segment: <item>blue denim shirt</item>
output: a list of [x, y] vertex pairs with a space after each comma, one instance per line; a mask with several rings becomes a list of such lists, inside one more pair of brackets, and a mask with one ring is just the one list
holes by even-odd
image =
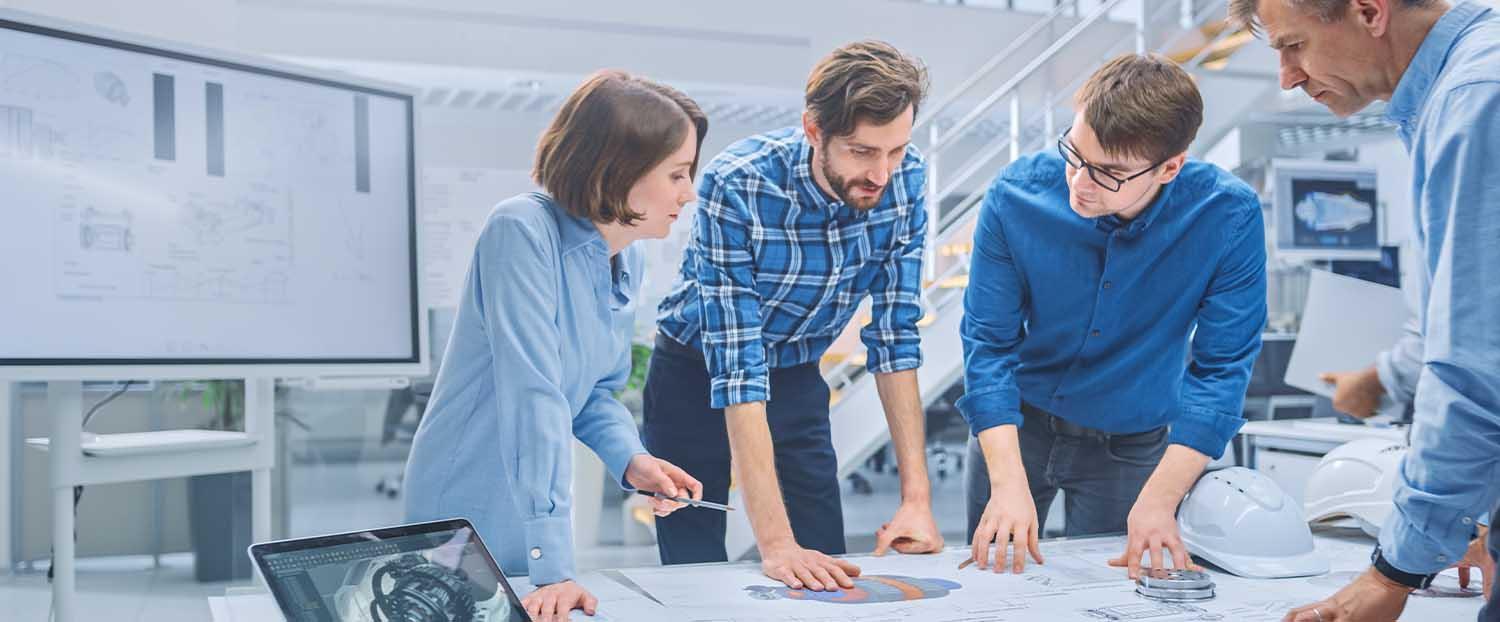
[[1415, 424], [1395, 501], [1397, 506], [1379, 536], [1383, 553], [1391, 565], [1410, 573], [1433, 573], [1461, 558], [1479, 516], [1490, 509], [1500, 491], [1500, 163], [1500, 14], [1482, 5], [1465, 2], [1448, 11], [1429, 32], [1399, 82], [1386, 111], [1413, 158], [1413, 200], [1416, 236], [1421, 245], [1423, 365], [1415, 396]]
[[812, 170], [812, 147], [800, 128], [785, 128], [744, 139], [730, 146], [705, 167], [699, 185], [699, 207], [676, 285], [659, 306], [660, 332], [680, 343], [702, 348], [711, 380], [710, 403], [713, 408], [770, 399], [767, 371], [817, 361], [846, 326], [867, 294], [872, 300], [872, 320], [860, 333], [868, 349], [867, 366], [873, 372], [885, 373], [917, 368], [921, 362], [919, 338], [921, 260], [926, 237], [925, 164], [915, 147], [908, 147], [879, 204], [865, 212], [828, 197], [815, 183]]
[[1170, 424], [1169, 440], [1217, 459], [1243, 423], [1242, 405], [1266, 316], [1264, 225], [1258, 198], [1248, 186], [1220, 168], [1192, 160], [1142, 213], [1127, 223], [1112, 215], [1096, 219], [1080, 217], [1070, 208], [1064, 160], [1052, 151], [1021, 158], [1003, 170], [986, 193], [975, 233], [962, 325], [966, 392], [957, 405], [975, 433], [1001, 424], [1021, 425], [1021, 400], [1071, 422], [1110, 433], [1137, 433]]
[[637, 291], [643, 261], [637, 249], [628, 246], [611, 261], [605, 242], [592, 222], [571, 217], [544, 194], [526, 194], [499, 203], [490, 216], [476, 246], [452, 332], [428, 410], [418, 430], [406, 469], [405, 514], [409, 521], [467, 517], [508, 574], [529, 574], [532, 584], [551, 584], [574, 576], [571, 518], [572, 438], [576, 436], [598, 454], [611, 474], [619, 481], [633, 455], [645, 453], [631, 414], [612, 395], [625, 386], [631, 367], [629, 340], [629, 306]]

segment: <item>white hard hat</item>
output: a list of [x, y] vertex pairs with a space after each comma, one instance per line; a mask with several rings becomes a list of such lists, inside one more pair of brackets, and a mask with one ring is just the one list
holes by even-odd
[[1239, 466], [1205, 473], [1194, 486], [1179, 507], [1178, 516], [1181, 537], [1189, 552], [1235, 575], [1250, 578], [1281, 578], [1319, 575], [1329, 571], [1329, 561], [1316, 551], [1311, 532], [1299, 505], [1273, 481], [1260, 473]]
[[1345, 517], [1354, 518], [1365, 533], [1376, 538], [1392, 509], [1400, 467], [1408, 449], [1402, 442], [1378, 439], [1361, 439], [1344, 444], [1324, 456], [1307, 482], [1304, 495], [1304, 509], [1310, 523]]

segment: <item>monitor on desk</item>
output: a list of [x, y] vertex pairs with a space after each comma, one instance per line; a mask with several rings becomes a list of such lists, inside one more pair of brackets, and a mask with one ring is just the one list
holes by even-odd
[[415, 104], [411, 89], [256, 58], [117, 33], [14, 11], [0, 11], [0, 203], [6, 219], [0, 233], [0, 288], [6, 298], [6, 321], [0, 324], [0, 377], [47, 380], [425, 373], [425, 322], [418, 296]]
[[1373, 167], [1344, 162], [1289, 160], [1274, 160], [1270, 169], [1269, 186], [1272, 192], [1272, 208], [1275, 233], [1273, 239], [1277, 257], [1298, 260], [1354, 259], [1361, 260], [1380, 260], [1383, 212], [1377, 193], [1377, 173]]

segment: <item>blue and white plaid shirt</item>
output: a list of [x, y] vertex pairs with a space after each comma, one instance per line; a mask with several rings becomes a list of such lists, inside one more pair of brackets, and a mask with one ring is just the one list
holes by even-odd
[[811, 166], [812, 149], [800, 128], [787, 128], [749, 137], [730, 146], [705, 167], [701, 175], [697, 215], [676, 285], [659, 306], [659, 331], [679, 343], [702, 348], [711, 380], [710, 402], [713, 408], [769, 399], [768, 371], [818, 360], [849, 322], [866, 293], [872, 297], [872, 322], [860, 332], [868, 349], [867, 366], [872, 372], [887, 373], [916, 368], [921, 362], [918, 332], [921, 260], [926, 239], [925, 162], [915, 148], [910, 146], [876, 207], [863, 212], [828, 197], [815, 183]]

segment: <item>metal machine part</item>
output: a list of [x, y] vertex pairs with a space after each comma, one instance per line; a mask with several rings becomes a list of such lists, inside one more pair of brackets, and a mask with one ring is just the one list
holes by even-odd
[[373, 596], [369, 612], [372, 620], [398, 622], [475, 622], [475, 601], [469, 590], [463, 570], [449, 569], [430, 562], [419, 555], [412, 554], [403, 556], [382, 566], [373, 573], [371, 580]]
[[1191, 602], [1209, 600], [1215, 598], [1215, 592], [1213, 587], [1201, 589], [1168, 589], [1152, 588], [1137, 584], [1136, 593], [1149, 599], [1164, 602]]
[[1149, 588], [1158, 589], [1186, 590], [1213, 589], [1214, 583], [1207, 573], [1195, 570], [1179, 569], [1151, 569], [1142, 574], [1138, 581], [1138, 585]]

